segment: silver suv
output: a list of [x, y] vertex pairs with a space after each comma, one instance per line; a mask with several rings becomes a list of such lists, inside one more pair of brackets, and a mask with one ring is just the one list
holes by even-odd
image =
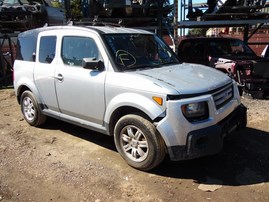
[[246, 127], [246, 109], [241, 103], [236, 82], [221, 72], [205, 66], [193, 64], [181, 63], [172, 50], [159, 38], [155, 34], [145, 31], [125, 28], [105, 27], [91, 27], [59, 26], [57, 27], [49, 27], [26, 31], [18, 36], [17, 58], [14, 64], [14, 86], [16, 95], [25, 119], [30, 125], [37, 126], [44, 123], [47, 115], [52, 117], [106, 134], [114, 137], [116, 147], [121, 156], [133, 167], [144, 171], [152, 169], [162, 162], [167, 153], [173, 161], [189, 159], [217, 153], [222, 149], [224, 137], [229, 134], [235, 129]]

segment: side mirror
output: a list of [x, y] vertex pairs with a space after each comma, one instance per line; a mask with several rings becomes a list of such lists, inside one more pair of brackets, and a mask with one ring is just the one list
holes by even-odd
[[101, 71], [104, 70], [104, 65], [103, 61], [99, 60], [98, 61], [95, 57], [93, 58], [83, 58], [82, 63], [82, 67], [86, 69], [90, 69], [97, 70]]

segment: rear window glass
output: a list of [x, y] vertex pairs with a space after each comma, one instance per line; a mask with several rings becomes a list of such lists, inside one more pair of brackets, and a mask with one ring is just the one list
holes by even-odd
[[30, 61], [34, 61], [33, 56], [36, 50], [36, 40], [34, 36], [29, 36], [25, 37], [20, 37], [18, 38], [17, 49], [17, 59], [19, 60]]
[[53, 60], [55, 56], [56, 38], [56, 36], [44, 36], [40, 39], [39, 56], [39, 62], [44, 63], [51, 63]]
[[213, 55], [239, 55], [237, 54], [244, 55], [255, 55], [251, 49], [247, 46], [245, 45], [243, 41], [237, 40], [218, 40], [214, 41], [211, 41], [209, 44], [209, 53]]

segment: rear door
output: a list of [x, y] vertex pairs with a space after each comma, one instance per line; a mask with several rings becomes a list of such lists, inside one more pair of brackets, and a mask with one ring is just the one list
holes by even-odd
[[56, 53], [56, 47], [57, 39], [56, 34], [54, 34], [50, 32], [44, 32], [39, 35], [37, 48], [36, 59], [36, 65], [34, 71], [34, 80], [42, 100], [42, 102], [45, 106], [45, 108], [55, 111], [59, 111], [58, 106], [57, 100], [55, 92], [55, 83], [54, 76], [55, 70], [57, 65], [55, 64], [57, 63], [55, 55]]

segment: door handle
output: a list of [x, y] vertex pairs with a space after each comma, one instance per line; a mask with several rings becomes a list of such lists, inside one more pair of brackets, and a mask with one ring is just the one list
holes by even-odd
[[54, 78], [61, 82], [62, 82], [64, 78], [62, 74], [58, 74], [57, 76], [54, 76]]

